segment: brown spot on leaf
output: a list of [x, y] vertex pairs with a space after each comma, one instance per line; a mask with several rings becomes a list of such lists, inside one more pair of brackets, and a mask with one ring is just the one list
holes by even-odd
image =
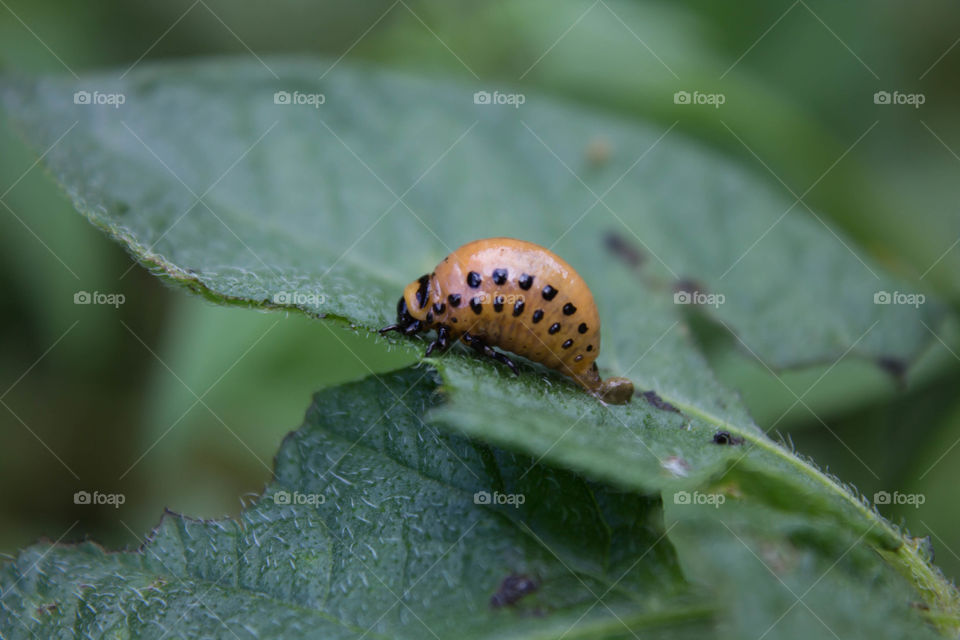
[[648, 403], [658, 409], [677, 413], [681, 413], [678, 408], [661, 398], [656, 392], [651, 390], [651, 391], [642, 392], [641, 395]]
[[633, 269], [639, 269], [645, 261], [646, 257], [643, 251], [621, 235], [615, 232], [607, 232], [604, 237], [604, 246], [609, 252]]
[[507, 606], [512, 606], [525, 596], [535, 592], [539, 589], [539, 585], [536, 580], [525, 574], [512, 573], [504, 578], [497, 591], [490, 599], [490, 608], [501, 608]]
[[879, 367], [893, 378], [898, 387], [902, 390], [906, 385], [906, 373], [909, 365], [903, 360], [895, 357], [880, 356], [876, 362]]
[[732, 435], [729, 431], [717, 431], [713, 437], [713, 443], [719, 445], [740, 445], [744, 443], [744, 438]]

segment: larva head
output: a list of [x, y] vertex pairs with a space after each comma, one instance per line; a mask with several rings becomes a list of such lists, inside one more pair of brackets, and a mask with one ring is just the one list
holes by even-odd
[[427, 322], [427, 316], [430, 310], [430, 294], [431, 276], [425, 275], [407, 285], [404, 290], [403, 296], [398, 304], [398, 324], [408, 324], [412, 321]]
[[383, 328], [379, 331], [381, 335], [394, 331], [410, 335], [432, 328], [433, 318], [429, 308], [431, 276], [425, 275], [407, 286], [397, 304], [397, 318], [396, 323]]
[[402, 297], [398, 300], [397, 307], [397, 321], [395, 325], [391, 325], [391, 327], [395, 327], [402, 330], [418, 321], [408, 313], [408, 308], [404, 297]]

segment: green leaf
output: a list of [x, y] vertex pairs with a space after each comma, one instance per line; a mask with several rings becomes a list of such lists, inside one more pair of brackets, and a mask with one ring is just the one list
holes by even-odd
[[[627, 638], [737, 638], [744, 613], [765, 621], [778, 616], [785, 599], [772, 592], [757, 600], [755, 585], [771, 582], [739, 548], [714, 531], [719, 525], [713, 515], [695, 507], [672, 508], [670, 527], [665, 529], [660, 499], [612, 490], [566, 471], [539, 466], [530, 458], [431, 428], [422, 418], [443, 400], [431, 369], [411, 368], [318, 393], [302, 427], [287, 437], [276, 458], [274, 482], [237, 520], [196, 521], [169, 512], [139, 550], [111, 554], [94, 544], [65, 545], [38, 543], [0, 570], [0, 626], [8, 638], [57, 637], [164, 638], [171, 634], [223, 638]], [[823, 577], [810, 604], [821, 618], [853, 638], [929, 637], [909, 604], [910, 586], [862, 545]], [[829, 564], [824, 550], [846, 543], [847, 532], [804, 519], [742, 517], [740, 506], [720, 505], [733, 530], [770, 524], [754, 532], [784, 581], [798, 589]], [[490, 606], [504, 578], [513, 574], [532, 576], [539, 587], [510, 606]], [[823, 634], [820, 619], [808, 616], [782, 625], [792, 633]], [[679, 559], [667, 534], [682, 530], [683, 557]], [[844, 627], [865, 614], [871, 616], [869, 625]], [[866, 569], [873, 580], [855, 581]], [[485, 504], [478, 491], [495, 496]]]
[[[663, 366], [691, 352], [669, 327], [690, 307], [672, 304], [673, 287], [681, 277], [704, 293], [724, 294], [726, 303], [703, 310], [732, 329], [753, 351], [775, 368], [835, 359], [854, 343], [853, 354], [910, 360], [932, 339], [919, 320], [937, 327], [946, 311], [932, 301], [919, 307], [873, 304], [874, 292], [904, 290], [904, 286], [858, 255], [826, 225], [793, 209], [780, 193], [720, 157], [672, 133], [531, 95], [521, 107], [474, 104], [474, 87], [340, 64], [320, 81], [324, 61], [269, 61], [279, 80], [256, 61], [223, 60], [138, 67], [120, 80], [114, 75], [5, 81], [2, 100], [33, 145], [49, 152], [44, 161], [84, 214], [127, 245], [139, 260], [176, 280], [222, 299], [266, 302], [283, 292], [315, 295], [296, 305], [314, 313], [333, 314], [370, 327], [389, 321], [400, 288], [463, 243], [484, 236], [519, 236], [556, 249], [592, 284], [602, 312], [608, 367], [632, 374], [647, 387], [670, 389], [722, 409], [719, 386], [687, 367]], [[604, 234], [614, 232], [647, 260], [642, 279], [603, 247]], [[274, 104], [275, 91], [323, 94], [322, 106]], [[73, 103], [75, 91], [125, 96], [119, 107]], [[597, 138], [617, 141], [608, 158], [590, 160], [589, 147]], [[667, 331], [658, 347], [630, 368]]]
[[[920, 638], [937, 637], [933, 629], [917, 626], [918, 611], [926, 606], [906, 588], [904, 579], [877, 563], [874, 551], [860, 536], [821, 518], [802, 517], [730, 498], [723, 502], [724, 493], [707, 494], [701, 501], [713, 499], [713, 504], [691, 504], [694, 500], [678, 505], [666, 500], [670, 537], [677, 547], [685, 575], [694, 583], [710, 585], [719, 608], [724, 611], [722, 627], [727, 638], [758, 637], [784, 639], [879, 637]], [[752, 585], [748, 595], [743, 589], [746, 584]]]
[[[826, 520], [864, 540], [913, 583], [944, 628], [957, 629], [957, 593], [908, 539], [840, 483], [767, 438], [752, 422], [739, 399], [716, 381], [699, 350], [687, 322], [698, 311], [735, 334], [743, 348], [772, 367], [796, 366], [851, 355], [910, 364], [948, 315], [933, 299], [918, 307], [873, 304], [876, 291], [911, 291], [864, 258], [818, 219], [802, 215], [766, 184], [678, 135], [530, 95], [521, 107], [474, 104], [473, 87], [341, 64], [318, 80], [328, 63], [309, 60], [267, 61], [274, 74], [255, 61], [215, 60], [139, 67], [122, 77], [11, 79], [2, 84], [3, 103], [83, 214], [122, 243], [148, 268], [215, 301], [268, 308], [291, 307], [372, 329], [389, 323], [403, 284], [428, 271], [456, 246], [482, 236], [516, 236], [551, 247], [566, 258], [592, 286], [604, 323], [601, 371], [631, 376], [641, 390], [652, 390], [670, 406], [637, 398], [627, 407], [605, 407], [558, 376], [528, 365], [518, 380], [456, 349], [433, 360], [450, 400], [429, 419], [553, 466], [559, 466], [634, 493], [730, 484], [737, 494], [782, 513]], [[723, 297], [723, 303], [696, 309], [674, 301], [677, 286]], [[76, 90], [125, 96], [121, 107], [73, 103]], [[276, 104], [276, 91], [324, 95], [323, 105]], [[644, 262], [638, 270], [609, 248], [611, 236]], [[597, 139], [617, 141], [607, 158], [588, 153]], [[719, 429], [745, 440], [742, 447], [713, 444]], [[424, 345], [397, 338], [390, 343], [418, 353]]]
[[[665, 536], [659, 499], [609, 490], [562, 470], [530, 468], [532, 460], [454, 435], [439, 433], [422, 422], [424, 412], [439, 401], [432, 371], [408, 369], [317, 394], [303, 427], [288, 436], [276, 458], [274, 482], [237, 520], [198, 521], [168, 513], [140, 550], [110, 554], [94, 544], [33, 546], [0, 572], [0, 626], [10, 638], [80, 636], [158, 638], [190, 630], [190, 637], [443, 638], [547, 638], [612, 638], [665, 628], [674, 637], [703, 637], [714, 611], [685, 587], [673, 549]], [[535, 578], [540, 588], [508, 608], [489, 605], [504, 578], [515, 573]], [[476, 492], [523, 495], [522, 505], [477, 504]]]

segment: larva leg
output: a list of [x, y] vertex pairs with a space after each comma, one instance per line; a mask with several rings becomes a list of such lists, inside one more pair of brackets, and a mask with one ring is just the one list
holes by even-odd
[[446, 351], [450, 345], [449, 339], [450, 331], [449, 327], [442, 325], [437, 329], [437, 339], [429, 345], [425, 353], [425, 357], [429, 357], [434, 350], [435, 349], [439, 349], [441, 353]]
[[496, 351], [485, 343], [482, 339], [474, 336], [468, 332], [463, 335], [463, 341], [479, 353], [506, 365], [512, 370], [515, 375], [519, 375], [519, 370], [516, 364], [509, 358], [505, 355]]
[[423, 326], [422, 322], [418, 320], [409, 324], [402, 324], [398, 323], [389, 325], [380, 329], [379, 334], [384, 335], [392, 331], [396, 331], [405, 335], [412, 335], [422, 330]]

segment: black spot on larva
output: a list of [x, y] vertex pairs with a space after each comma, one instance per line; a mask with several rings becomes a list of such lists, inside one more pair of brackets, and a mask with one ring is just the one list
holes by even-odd
[[744, 439], [741, 437], [734, 436], [727, 431], [717, 431], [713, 437], [713, 443], [719, 445], [739, 445], [744, 443]]
[[580, 334], [584, 334], [588, 331], [588, 327], [585, 323], [581, 323], [578, 327], [578, 331]]
[[518, 280], [518, 284], [521, 289], [525, 290], [529, 290], [533, 284], [534, 278], [533, 276], [523, 273]]
[[419, 308], [421, 309], [426, 306], [429, 286], [430, 277], [427, 275], [423, 275], [418, 279], [419, 287], [415, 297]]
[[583, 357], [583, 355], [581, 354], [579, 354], [574, 358], [575, 362], [579, 362], [582, 361]]
[[433, 314], [432, 312], [428, 312], [426, 316], [426, 323], [429, 324], [433, 322], [434, 318]]
[[513, 310], [513, 316], [516, 317], [522, 314], [525, 304], [523, 300], [518, 300], [515, 304]]
[[467, 276], [466, 283], [472, 288], [478, 288], [482, 281], [481, 275], [474, 271], [470, 271]]
[[564, 315], [573, 315], [577, 309], [572, 303], [568, 302], [564, 306], [562, 310]]
[[555, 334], [560, 331], [561, 327], [561, 323], [555, 323], [548, 328], [548, 333], [552, 335]]
[[558, 294], [558, 290], [554, 288], [550, 285], [546, 285], [542, 291], [542, 295], [545, 300], [550, 301]]
[[478, 315], [482, 313], [482, 306], [481, 297], [473, 297], [470, 302], [470, 307], [474, 313]]
[[458, 319], [457, 317], [453, 317], [449, 319], [451, 320], [450, 321], [455, 324], [458, 323]]
[[507, 280], [508, 276], [508, 271], [502, 268], [498, 268], [493, 271], [492, 276], [493, 280], [496, 284], [500, 285], [504, 284]]
[[586, 351], [590, 352], [591, 351], [593, 350], [593, 345], [588, 345], [586, 349]]
[[460, 294], [450, 294], [447, 298], [451, 306], [455, 308], [459, 307], [461, 302], [461, 298]]
[[532, 318], [533, 323], [537, 323], [543, 319], [544, 313], [543, 311], [538, 309], [533, 313]]
[[501, 312], [503, 308], [504, 302], [504, 296], [498, 295], [494, 297], [493, 307], [495, 312]]
[[443, 314], [446, 309], [446, 303], [434, 303], [433, 307], [433, 311], [438, 315]]
[[567, 349], [571, 347], [573, 343], [573, 339], [568, 339], [561, 345], [563, 349]]
[[529, 594], [536, 592], [539, 588], [538, 583], [528, 575], [512, 573], [503, 580], [495, 594], [490, 598], [490, 608], [499, 608], [516, 604], [520, 599]]
[[645, 260], [645, 254], [625, 238], [619, 234], [614, 232], [609, 232], [604, 237], [604, 244], [607, 250], [633, 268], [639, 268]]

